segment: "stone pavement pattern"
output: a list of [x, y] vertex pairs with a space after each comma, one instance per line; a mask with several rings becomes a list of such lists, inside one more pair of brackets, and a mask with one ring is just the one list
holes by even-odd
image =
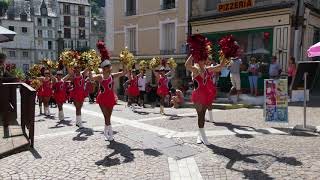
[[[167, 116], [162, 116], [158, 114], [159, 109], [148, 108], [144, 109], [138, 108], [137, 112], [133, 112], [122, 103], [116, 106], [112, 118], [115, 134], [115, 142], [110, 143], [103, 140], [103, 119], [99, 107], [95, 104], [85, 103], [83, 117], [85, 129], [79, 130], [75, 127], [74, 122], [75, 111], [72, 105], [65, 105], [65, 110], [66, 121], [59, 123], [57, 117], [47, 118], [36, 116], [36, 129], [35, 150], [27, 151], [0, 159], [0, 179], [211, 179], [318, 179], [320, 175], [320, 154], [319, 150], [320, 144], [319, 136], [294, 136], [284, 133], [266, 133], [270, 127], [282, 127], [286, 133], [288, 129], [301, 121], [302, 108], [296, 107], [290, 107], [290, 124], [268, 124], [263, 121], [261, 109], [242, 109], [223, 111], [214, 111], [215, 123], [206, 123], [206, 128], [211, 134], [209, 138], [211, 145], [207, 147], [203, 145], [197, 145], [195, 136], [182, 136], [186, 134], [196, 134], [197, 128], [195, 111], [191, 109], [166, 109]], [[317, 124], [320, 108], [309, 108], [309, 124]], [[215, 134], [229, 130], [237, 135]], [[251, 134], [257, 131], [261, 134]]]

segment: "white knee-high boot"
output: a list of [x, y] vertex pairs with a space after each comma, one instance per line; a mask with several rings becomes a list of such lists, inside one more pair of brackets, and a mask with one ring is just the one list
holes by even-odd
[[104, 137], [105, 141], [108, 141], [109, 139], [109, 126], [105, 125], [104, 128]]
[[214, 122], [213, 118], [213, 114], [212, 110], [208, 110], [209, 118], [209, 122]]
[[77, 115], [76, 118], [76, 124], [79, 128], [83, 128], [82, 122], [81, 115]]
[[47, 110], [47, 116], [48, 116], [52, 115], [50, 113], [50, 109], [48, 105]]
[[58, 114], [59, 120], [64, 120], [64, 115], [63, 111], [59, 111]]
[[206, 136], [204, 129], [205, 128], [199, 128], [199, 133], [201, 140], [203, 143], [203, 144], [208, 145], [209, 145], [209, 143]]
[[109, 127], [108, 132], [109, 137], [109, 141], [113, 141], [114, 140], [113, 136], [113, 132], [112, 127], [111, 125], [107, 126]]
[[164, 106], [160, 105], [160, 114], [165, 114], [164, 111]]

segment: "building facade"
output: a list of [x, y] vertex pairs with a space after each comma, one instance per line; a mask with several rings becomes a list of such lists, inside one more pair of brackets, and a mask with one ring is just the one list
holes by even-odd
[[[313, 44], [320, 41], [319, 37], [320, 19], [320, 1], [316, 0], [300, 0], [300, 4], [293, 0], [189, 0], [190, 6], [189, 16], [189, 21], [191, 28], [191, 33], [200, 33], [205, 35], [216, 44], [221, 37], [228, 34], [234, 35], [240, 45], [241, 51], [240, 55], [245, 65], [251, 57], [256, 57], [258, 61], [265, 64], [265, 78], [267, 78], [268, 72], [267, 68], [273, 55], [277, 57], [279, 63], [282, 67], [283, 75], [287, 75], [288, 61], [291, 56], [295, 57], [299, 61], [311, 60], [307, 56], [306, 50]], [[250, 88], [246, 77], [242, 76], [243, 87]], [[263, 88], [263, 77], [258, 82]]]
[[35, 47], [36, 52], [35, 53], [35, 63], [39, 63], [42, 59], [47, 58], [54, 60], [58, 60], [58, 46], [57, 42], [58, 34], [58, 28], [59, 20], [58, 16], [59, 8], [58, 2], [55, 0], [32, 0], [32, 10], [34, 27]]
[[35, 56], [34, 39], [34, 27], [31, 16], [30, 9], [30, 1], [20, 0], [13, 0], [9, 6], [5, 14], [0, 20], [0, 25], [13, 31], [16, 32], [16, 35], [13, 42], [0, 43], [0, 47], [7, 56], [7, 63], [15, 64], [17, 68], [21, 68], [24, 72], [28, 71], [29, 67], [34, 63]]
[[81, 51], [89, 48], [90, 44], [91, 19], [91, 8], [88, 0], [58, 0], [59, 6], [59, 15], [60, 19], [58, 28], [62, 31], [62, 37], [64, 40], [64, 48], [67, 49], [79, 50]]
[[[186, 56], [186, 42], [188, 31], [188, 0], [106, 0], [106, 34], [107, 46], [111, 51], [114, 59], [116, 60], [122, 50], [126, 47], [135, 54], [135, 56], [138, 60], [150, 60], [154, 57], [158, 56], [162, 58], [168, 58], [172, 57], [177, 60], [178, 65], [175, 76], [177, 78], [171, 82], [175, 87], [181, 86], [186, 75], [184, 64]], [[147, 72], [148, 81], [154, 82], [151, 72]], [[121, 67], [117, 65], [116, 70], [120, 69]], [[122, 85], [120, 81], [118, 84]]]

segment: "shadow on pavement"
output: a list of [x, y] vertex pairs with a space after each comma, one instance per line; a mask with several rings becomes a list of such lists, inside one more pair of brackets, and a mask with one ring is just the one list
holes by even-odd
[[74, 126], [70, 123], [73, 121], [69, 121], [61, 120], [62, 121], [58, 121], [57, 124], [53, 127], [49, 127], [49, 129], [53, 129], [60, 128], [67, 126]]
[[82, 128], [75, 131], [80, 133], [76, 135], [78, 136], [72, 138], [73, 141], [85, 141], [89, 138], [87, 137], [94, 135], [94, 130], [90, 128]]
[[[96, 165], [101, 166], [105, 166], [107, 167], [119, 165], [124, 163], [128, 163], [134, 161], [135, 157], [133, 153], [131, 152], [136, 151], [143, 151], [145, 155], [157, 157], [163, 154], [158, 151], [153, 149], [147, 148], [149, 149], [133, 149], [129, 146], [125, 144], [119, 142], [113, 141], [111, 141], [109, 145], [107, 147], [114, 150], [111, 154], [108, 155], [103, 159], [95, 162]], [[118, 157], [114, 158], [112, 158], [113, 156], [118, 155], [118, 154], [124, 158], [124, 159], [121, 163], [121, 161]]]
[[253, 157], [262, 156], [266, 156], [274, 158], [276, 162], [282, 163], [293, 166], [301, 166], [302, 162], [298, 161], [295, 157], [280, 157], [270, 154], [263, 153], [251, 154], [243, 154], [238, 151], [234, 149], [230, 149], [221, 147], [211, 144], [206, 147], [210, 148], [213, 152], [213, 153], [218, 155], [223, 156], [228, 159], [229, 159], [229, 161], [226, 166], [226, 168], [235, 171], [239, 172], [244, 174], [246, 179], [256, 180], [257, 179], [272, 179], [269, 175], [260, 170], [251, 170], [247, 169], [241, 170], [233, 168], [234, 164], [238, 162], [250, 163], [251, 164], [256, 164], [255, 167], [258, 167], [259, 162], [256, 160], [251, 158]]

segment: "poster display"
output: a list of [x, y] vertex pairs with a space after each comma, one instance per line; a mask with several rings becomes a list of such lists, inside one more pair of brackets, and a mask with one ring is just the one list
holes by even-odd
[[280, 79], [276, 80], [272, 79], [266, 79], [264, 83], [265, 83], [264, 88], [264, 95], [265, 99], [264, 106], [264, 116], [266, 121], [269, 122], [283, 122], [287, 123], [288, 121], [288, 90], [287, 79]]

